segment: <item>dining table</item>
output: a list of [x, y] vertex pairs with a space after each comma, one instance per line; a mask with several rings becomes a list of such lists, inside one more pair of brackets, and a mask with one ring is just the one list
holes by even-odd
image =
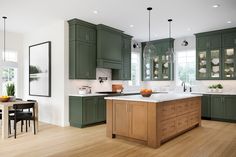
[[[29, 101], [23, 101], [15, 100], [17, 101], [5, 102], [0, 102], [0, 110], [2, 110], [2, 128], [1, 126], [2, 132], [2, 139], [7, 139], [9, 136], [9, 110], [12, 110], [13, 109], [13, 105], [16, 104], [20, 104], [33, 103]], [[35, 103], [35, 128], [37, 134], [38, 131], [38, 103], [36, 102], [32, 102]], [[34, 129], [34, 128], [33, 126], [32, 129], [32, 133]]]

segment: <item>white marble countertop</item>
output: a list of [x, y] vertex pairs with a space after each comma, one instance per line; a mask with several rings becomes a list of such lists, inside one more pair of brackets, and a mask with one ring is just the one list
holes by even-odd
[[[91, 93], [89, 94], [69, 94], [69, 96], [75, 96], [82, 97], [97, 96], [108, 96], [109, 95], [109, 96], [113, 94], [108, 94], [95, 93]], [[125, 91], [121, 93], [116, 93], [118, 94], [115, 96], [119, 96], [117, 95], [119, 94], [123, 95], [128, 94], [126, 95], [131, 94], [138, 94], [141, 92], [137, 91]], [[169, 93], [166, 91], [153, 91], [156, 93]]]
[[153, 94], [149, 97], [144, 97], [140, 95], [135, 95], [123, 96], [109, 97], [105, 97], [105, 99], [110, 100], [119, 100], [134, 101], [151, 102], [155, 102], [153, 103], [168, 101], [176, 100], [188, 98], [203, 96], [200, 94], [192, 94], [188, 93], [184, 94], [168, 93], [159, 93], [157, 94]]
[[199, 91], [197, 92], [192, 92], [192, 94], [203, 94], [216, 95], [236, 95], [236, 92], [207, 92], [201, 91], [203, 92]]

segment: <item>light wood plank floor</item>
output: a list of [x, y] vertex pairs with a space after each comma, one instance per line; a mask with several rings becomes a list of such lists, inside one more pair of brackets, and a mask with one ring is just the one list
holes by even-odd
[[82, 129], [70, 127], [63, 128], [47, 124], [40, 123], [39, 128], [40, 129], [37, 135], [33, 135], [32, 133], [22, 133], [18, 130], [17, 140], [12, 137], [6, 140], [0, 140], [0, 157], [20, 156], [31, 157], [42, 157], [46, 156], [65, 157], [236, 157], [236, 124], [211, 121], [202, 121], [202, 127], [197, 128], [178, 137], [173, 140], [166, 143], [158, 149], [149, 148], [143, 145], [132, 142], [130, 142], [120, 139], [110, 139], [105, 136], [106, 126], [105, 124]]

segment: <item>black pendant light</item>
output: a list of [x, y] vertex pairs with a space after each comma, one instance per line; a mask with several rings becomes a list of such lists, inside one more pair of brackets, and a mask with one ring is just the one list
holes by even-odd
[[6, 25], [6, 21], [7, 17], [5, 16], [2, 17], [4, 21], [4, 32], [3, 39], [4, 37], [3, 42], [3, 61], [5, 61], [6, 45], [6, 27], [5, 29]]
[[152, 9], [153, 8], [149, 7], [147, 9], [149, 12], [149, 41], [147, 43], [144, 48], [143, 55], [144, 60], [150, 61], [150, 59], [154, 59], [155, 58], [157, 54], [156, 53], [156, 49], [154, 45], [152, 43], [151, 45], [150, 38], [150, 13]]
[[168, 60], [168, 62], [172, 64], [173, 62], [174, 64], [175, 59], [175, 55], [173, 47], [171, 43], [171, 23], [173, 20], [172, 19], [168, 19], [169, 25], [169, 47], [167, 52], [166, 53]]

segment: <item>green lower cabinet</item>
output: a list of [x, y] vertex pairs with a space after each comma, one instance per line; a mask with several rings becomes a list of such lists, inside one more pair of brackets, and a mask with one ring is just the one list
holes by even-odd
[[226, 117], [224, 118], [231, 120], [236, 121], [236, 96], [224, 96], [224, 101], [225, 107]]
[[223, 96], [219, 95], [213, 95], [211, 98], [211, 118], [221, 119], [225, 119], [226, 115], [225, 110], [225, 104], [223, 102]]
[[211, 117], [211, 95], [203, 95], [201, 100], [202, 102], [201, 108], [202, 114], [202, 118], [210, 119]]
[[100, 122], [102, 122], [106, 121], [106, 103], [104, 99], [104, 97], [94, 97], [92, 96], [88, 97], [84, 97], [70, 96], [69, 99], [69, 117], [70, 125], [73, 126], [82, 128], [83, 127]]
[[212, 95], [211, 98], [211, 118], [214, 119], [219, 120], [232, 122], [236, 122], [236, 96], [232, 95]]

